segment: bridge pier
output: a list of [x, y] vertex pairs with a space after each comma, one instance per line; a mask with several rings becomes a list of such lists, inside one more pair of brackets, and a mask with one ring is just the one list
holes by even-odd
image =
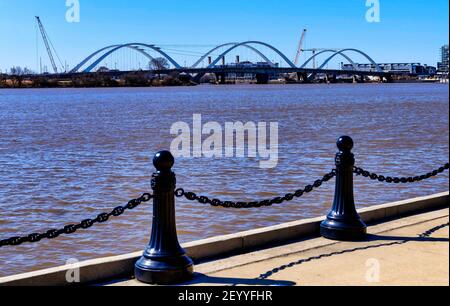
[[192, 82], [196, 83], [194, 84], [199, 84], [201, 83], [201, 79], [205, 76], [205, 73], [197, 73], [197, 74], [193, 76], [191, 74], [192, 80]]
[[392, 75], [387, 75], [387, 76], [383, 78], [383, 77], [381, 78], [383, 82], [388, 83], [392, 83], [393, 81]]
[[224, 73], [217, 73], [215, 74], [216, 76], [217, 82], [220, 84], [226, 84], [226, 74]]
[[336, 74], [326, 74], [326, 83], [328, 84], [335, 83], [337, 82], [337, 78]]
[[260, 73], [256, 74], [257, 85], [258, 84], [268, 84], [269, 82], [269, 74], [261, 73]]

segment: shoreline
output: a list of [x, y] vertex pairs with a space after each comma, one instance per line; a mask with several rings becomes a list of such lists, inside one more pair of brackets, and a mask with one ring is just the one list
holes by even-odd
[[[308, 247], [315, 249], [319, 247], [314, 241], [318, 237], [319, 227], [324, 217], [319, 218], [307, 219], [254, 230], [187, 243], [183, 245], [189, 255], [198, 265], [212, 263], [212, 266], [218, 268], [214, 261], [219, 263], [224, 260], [232, 259], [240, 255], [251, 254], [256, 251], [275, 249], [280, 248], [285, 252], [290, 252], [288, 247], [285, 251], [286, 246], [296, 242]], [[81, 285], [98, 284], [123, 280], [124, 281], [131, 279], [134, 271], [134, 263], [142, 254], [142, 250], [134, 253], [85, 261], [77, 264], [58, 267], [4, 277], [0, 277], [0, 286], [27, 286], [31, 285], [38, 286], [67, 286], [66, 274], [75, 267], [80, 269]], [[385, 223], [389, 230], [389, 222], [396, 221], [400, 222], [400, 228], [410, 225], [402, 221], [410, 217], [418, 218], [422, 215], [448, 208], [449, 202], [449, 191], [438, 194], [389, 203], [358, 210], [363, 220], [371, 226], [381, 226]], [[338, 244], [336, 242], [320, 238], [325, 247], [328, 244]], [[254, 261], [251, 255], [250, 262]]]
[[258, 87], [270, 85], [283, 85], [287, 86], [298, 85], [318, 85], [316, 86], [323, 85], [363, 85], [400, 84], [437, 84], [447, 86], [449, 86], [449, 82], [429, 81], [412, 80], [398, 81], [400, 80], [387, 83], [373, 82], [361, 82], [356, 83], [346, 82], [336, 82], [332, 83], [318, 82], [305, 83], [299, 82], [270, 82], [267, 84], [247, 83], [238, 83], [216, 84], [211, 83], [193, 84], [165, 85], [159, 85], [155, 86], [151, 85], [138, 85], [134, 86], [130, 85], [110, 86], [67, 86], [63, 85], [59, 86], [23, 86], [19, 87], [9, 86], [0, 86], [0, 90], [41, 89], [99, 89], [116, 88], [120, 89], [129, 88], [176, 88], [187, 87], [208, 86], [215, 87], [248, 86], [250, 85]]

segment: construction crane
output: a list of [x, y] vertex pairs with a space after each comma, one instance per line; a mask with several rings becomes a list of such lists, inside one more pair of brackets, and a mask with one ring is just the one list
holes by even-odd
[[294, 61], [295, 66], [297, 66], [300, 58], [301, 52], [302, 54], [303, 49], [302, 49], [305, 38], [307, 31], [307, 29], [304, 29], [301, 36], [297, 50], [297, 52]]
[[58, 73], [58, 69], [54, 58], [52, 53], [51, 48], [54, 50], [56, 55], [58, 59], [61, 64], [61, 67], [63, 67], [62, 63], [54, 47], [49, 38], [41, 21], [39, 16], [36, 16], [36, 18], [42, 37], [47, 50], [48, 55], [55, 73]]

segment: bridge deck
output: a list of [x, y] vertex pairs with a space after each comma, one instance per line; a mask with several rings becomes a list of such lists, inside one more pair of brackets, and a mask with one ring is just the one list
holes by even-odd
[[213, 68], [178, 68], [174, 69], [152, 70], [130, 71], [116, 71], [94, 72], [72, 73], [51, 74], [43, 75], [31, 75], [26, 77], [31, 79], [44, 77], [58, 79], [70, 79], [74, 77], [78, 77], [94, 75], [100, 75], [114, 77], [120, 77], [132, 73], [138, 73], [160, 75], [169, 75], [174, 73], [199, 74], [267, 74], [271, 75], [282, 74], [289, 74], [294, 73], [311, 75], [312, 74], [343, 75], [374, 76], [384, 77], [389, 78], [400, 73], [388, 72], [366, 71], [327, 69], [292, 68], [272, 67], [215, 67]]

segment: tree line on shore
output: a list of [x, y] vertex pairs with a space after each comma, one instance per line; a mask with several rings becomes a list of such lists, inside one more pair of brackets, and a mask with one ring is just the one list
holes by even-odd
[[[150, 72], [140, 71], [131, 72], [124, 75], [119, 78], [108, 75], [109, 70], [105, 67], [101, 67], [94, 73], [87, 73], [76, 75], [76, 74], [69, 78], [58, 78], [48, 74], [38, 75], [30, 69], [15, 66], [10, 69], [9, 73], [4, 74], [0, 74], [0, 88], [47, 88], [70, 87], [80, 88], [81, 87], [130, 87], [187, 86], [194, 85], [189, 76], [185, 74], [173, 73], [169, 75], [156, 75]], [[154, 58], [149, 64], [149, 68], [155, 70], [161, 70], [169, 68], [169, 64], [165, 58]]]
[[85, 75], [62, 80], [49, 78], [44, 76], [30, 78], [18, 76], [8, 76], [2, 75], [0, 78], [0, 88], [47, 88], [72, 87], [76, 88], [87, 87], [125, 87], [178, 86], [187, 86], [194, 85], [188, 77], [177, 75], [169, 75], [161, 77], [147, 76], [149, 75], [137, 72], [128, 74], [119, 79], [111, 78], [111, 77], [95, 73], [89, 76]]
[[66, 79], [51, 78], [50, 76], [35, 76], [31, 77], [26, 75], [0, 75], [0, 88], [48, 88], [71, 87], [77, 88], [84, 87], [124, 87], [179, 86], [184, 86], [195, 85], [191, 81], [189, 76], [181, 74], [175, 74], [160, 76], [138, 71], [139, 72], [132, 72], [124, 75], [120, 78], [115, 78], [105, 74], [100, 73], [84, 74]]

